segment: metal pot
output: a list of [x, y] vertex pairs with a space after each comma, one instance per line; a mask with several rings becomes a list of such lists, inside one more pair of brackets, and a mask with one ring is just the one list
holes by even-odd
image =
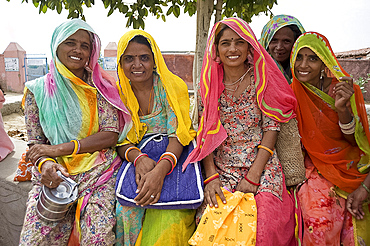
[[66, 216], [74, 203], [77, 199], [78, 193], [78, 184], [73, 180], [62, 175], [60, 171], [57, 171], [58, 174], [63, 180], [58, 187], [54, 188], [49, 188], [43, 185], [40, 193], [38, 199], [36, 206], [36, 210], [41, 219], [48, 222], [53, 222], [61, 220]]

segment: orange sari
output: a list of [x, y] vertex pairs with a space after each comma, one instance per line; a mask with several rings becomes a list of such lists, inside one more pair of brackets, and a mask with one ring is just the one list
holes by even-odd
[[[362, 93], [358, 85], [354, 85], [354, 94], [350, 97], [351, 109], [355, 122], [355, 138], [357, 145], [353, 146], [345, 139], [338, 124], [339, 120], [335, 107], [335, 99], [329, 95], [334, 93], [333, 88], [338, 82], [338, 77], [349, 76], [339, 64], [326, 38], [320, 34], [312, 32], [307, 32], [298, 38], [293, 48], [291, 58], [293, 77], [293, 82], [291, 86], [296, 96], [298, 102], [297, 115], [298, 127], [302, 138], [302, 142], [307, 154], [305, 158], [306, 175], [307, 179], [300, 188], [298, 195], [301, 204], [304, 227], [303, 245], [327, 245], [357, 245], [361, 242], [370, 243], [370, 235], [368, 231], [370, 224], [369, 201], [363, 202], [363, 209], [365, 215], [363, 220], [356, 220], [345, 208], [347, 195], [359, 187], [369, 171], [369, 155], [370, 151], [369, 142], [369, 127]], [[309, 47], [325, 64], [334, 75], [328, 95], [310, 84], [298, 81], [294, 74], [294, 63], [300, 48]]]
[[[356, 130], [355, 135], [357, 146], [353, 146], [345, 140], [338, 124], [339, 120], [334, 104], [334, 99], [328, 95], [308, 84], [302, 83], [293, 75], [293, 79], [292, 88], [298, 101], [297, 116], [299, 130], [302, 138], [302, 143], [314, 165], [325, 178], [341, 189], [349, 193], [354, 191], [366, 177], [370, 166], [369, 162], [370, 146], [369, 148], [370, 137], [368, 121], [363, 97], [360, 89], [358, 85], [354, 85], [354, 93], [350, 99], [352, 112], [356, 123]], [[333, 54], [328, 41], [320, 34], [310, 32], [305, 34], [301, 35], [301, 40], [293, 47], [291, 64], [294, 64], [296, 56], [300, 48], [307, 47], [316, 53], [334, 75], [333, 83], [338, 83], [338, 78], [342, 76], [349, 76], [340, 65]]]

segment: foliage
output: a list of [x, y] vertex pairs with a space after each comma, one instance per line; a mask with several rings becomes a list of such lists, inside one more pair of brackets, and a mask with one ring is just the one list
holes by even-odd
[[356, 80], [354, 81], [356, 84], [360, 86], [362, 93], [366, 93], [367, 92], [365, 87], [366, 85], [370, 80], [370, 73], [369, 73], [365, 76], [367, 76], [366, 78], [360, 77]]
[[[179, 17], [181, 8], [183, 8], [184, 14], [186, 13], [193, 17], [197, 10], [197, 0], [135, 0], [130, 3], [119, 0], [102, 0], [105, 8], [109, 10], [107, 15], [110, 16], [114, 11], [118, 11], [127, 17], [126, 27], [132, 26], [134, 29], [145, 28], [145, 19], [150, 13], [158, 19], [160, 18], [164, 21], [166, 21], [166, 17], [172, 14], [176, 17]], [[277, 3], [277, 0], [219, 0], [223, 2], [222, 7], [222, 16], [230, 17], [233, 16], [237, 16], [249, 22], [251, 21], [252, 16], [257, 15], [262, 12], [266, 14], [271, 13], [270, 9]], [[47, 9], [56, 10], [60, 14], [63, 8], [69, 11], [68, 18], [81, 18], [85, 20], [82, 6], [91, 7], [95, 4], [95, 0], [32, 0], [34, 6], [39, 8], [39, 13], [46, 13]], [[213, 0], [198, 0], [201, 1], [215, 1]], [[162, 7], [165, 7], [167, 11], [163, 11]], [[28, 0], [22, 0], [22, 2], [28, 2]]]

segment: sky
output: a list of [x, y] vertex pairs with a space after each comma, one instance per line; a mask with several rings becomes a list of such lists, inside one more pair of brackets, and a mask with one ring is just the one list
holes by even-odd
[[[306, 31], [316, 31], [326, 36], [335, 52], [339, 52], [366, 48], [370, 48], [370, 0], [278, 0], [278, 5], [274, 5], [271, 12], [275, 15], [282, 14], [292, 15], [299, 19]], [[63, 10], [60, 15], [55, 11], [49, 10], [45, 13], [38, 14], [38, 8], [34, 7], [31, 0], [23, 3], [19, 0], [0, 0], [0, 53], [3, 53], [10, 42], [16, 42], [30, 55], [39, 55], [43, 54], [50, 58], [50, 40], [55, 27], [66, 20], [69, 11]], [[168, 16], [166, 22], [151, 16], [146, 19], [145, 30], [153, 36], [162, 51], [195, 51], [196, 15], [190, 17], [182, 11], [179, 18]], [[102, 50], [111, 42], [118, 42], [119, 38], [130, 29], [126, 28], [127, 19], [117, 11], [107, 18], [108, 9], [104, 8], [102, 1], [96, 0], [92, 8], [84, 8], [84, 13], [87, 21], [100, 37], [102, 44]], [[263, 14], [253, 17], [250, 25], [257, 38], [260, 38], [262, 28], [268, 21], [270, 17]], [[214, 24], [212, 20], [211, 27]]]

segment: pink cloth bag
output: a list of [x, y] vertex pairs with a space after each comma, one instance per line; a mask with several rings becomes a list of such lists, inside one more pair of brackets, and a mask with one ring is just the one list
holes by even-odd
[[[14, 145], [12, 141], [5, 131], [3, 121], [1, 113], [0, 115], [0, 161], [1, 161], [10, 153], [14, 150]], [[0, 110], [3, 106], [4, 101], [5, 103], [5, 98], [3, 93], [1, 89], [0, 91]]]

